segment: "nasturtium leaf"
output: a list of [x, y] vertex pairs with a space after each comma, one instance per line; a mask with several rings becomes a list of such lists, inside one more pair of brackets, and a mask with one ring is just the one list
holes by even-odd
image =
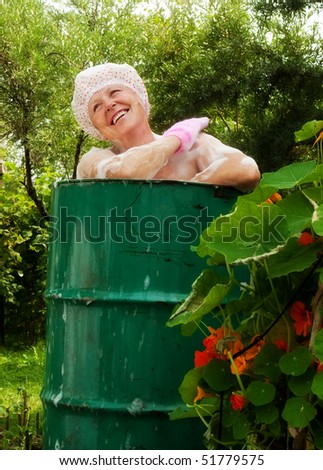
[[292, 351], [283, 355], [279, 361], [279, 366], [282, 372], [287, 375], [298, 376], [304, 374], [311, 362], [313, 358], [311, 353], [307, 348], [302, 346], [298, 346]]
[[263, 203], [274, 194], [277, 192], [277, 187], [273, 186], [272, 187], [268, 186], [262, 187], [258, 185], [254, 190], [254, 191], [248, 194], [241, 196], [237, 199], [237, 204], [239, 204], [239, 199], [242, 197], [245, 201], [249, 201], [254, 202], [257, 204], [259, 204]]
[[302, 428], [306, 427], [309, 423], [316, 415], [316, 410], [314, 406], [303, 398], [301, 397], [295, 397], [289, 398], [286, 402], [282, 413], [282, 417], [287, 421], [289, 426], [298, 428]]
[[257, 421], [263, 423], [267, 424], [271, 424], [277, 420], [279, 415], [279, 413], [277, 408], [271, 401], [270, 403], [260, 406], [256, 406], [255, 410], [256, 418]]
[[319, 371], [315, 376], [312, 383], [312, 387], [311, 389], [314, 394], [317, 395], [319, 399], [323, 400], [323, 371]]
[[[190, 418], [198, 418], [199, 416], [195, 408], [184, 409], [180, 407], [178, 407], [173, 411], [168, 413], [169, 418], [171, 421]], [[215, 404], [214, 407], [204, 411], [203, 409], [199, 410], [200, 415], [205, 416], [209, 416], [210, 414], [209, 413], [215, 410]]]
[[235, 439], [240, 440], [246, 438], [249, 432], [250, 426], [250, 424], [245, 413], [239, 413], [237, 418], [233, 427], [233, 435]]
[[197, 386], [203, 375], [203, 367], [195, 368], [187, 372], [183, 379], [182, 383], [179, 387], [179, 392], [181, 396], [184, 403], [190, 404], [194, 404], [194, 399], [197, 395]]
[[[302, 185], [308, 183], [313, 183], [311, 184], [321, 181], [323, 178], [323, 164], [319, 164], [314, 167], [312, 172], [310, 173], [305, 177], [301, 180]], [[302, 188], [302, 191], [306, 193], [310, 193], [314, 188], [315, 187], [305, 187], [307, 188]], [[314, 198], [309, 198], [312, 199]]]
[[323, 120], [313, 120], [305, 123], [300, 130], [294, 132], [295, 140], [296, 143], [307, 140], [317, 135], [323, 128]]
[[253, 405], [258, 406], [264, 405], [271, 402], [274, 398], [276, 390], [275, 386], [273, 384], [260, 381], [252, 381], [247, 388], [246, 393], [248, 399]]
[[277, 204], [284, 214], [290, 231], [291, 236], [298, 234], [310, 225], [313, 214], [314, 208], [313, 204], [309, 200], [301, 191], [297, 191], [290, 194], [278, 203]]
[[227, 427], [234, 426], [235, 423], [240, 413], [240, 411], [233, 410], [232, 406], [229, 400], [223, 405], [222, 425], [223, 427]]
[[309, 393], [310, 393], [313, 379], [315, 373], [314, 369], [310, 368], [308, 368], [306, 372], [303, 374], [298, 376], [292, 377], [289, 379], [288, 384], [289, 388], [294, 395], [299, 396], [304, 396]]
[[[205, 269], [192, 285], [192, 292], [178, 308], [173, 313], [166, 325], [172, 327], [176, 325], [183, 324], [199, 320], [203, 316], [208, 313], [225, 299], [231, 288], [231, 283], [226, 279], [214, 271]], [[223, 283], [227, 281], [229, 283]]]
[[316, 334], [313, 345], [313, 350], [315, 355], [319, 360], [319, 361], [323, 363], [323, 329], [322, 329]]
[[[308, 199], [313, 201], [318, 204], [319, 204], [323, 203], [323, 187], [321, 186], [317, 186], [319, 187], [309, 187], [302, 190], [302, 191], [308, 198]], [[319, 165], [322, 167], [322, 180], [323, 178], [323, 165]]]
[[295, 237], [289, 239], [287, 245], [280, 250], [280, 251], [268, 258], [267, 262], [268, 268], [271, 278], [281, 277], [293, 272], [302, 272], [313, 264], [317, 258], [317, 252], [319, 248], [319, 243], [312, 243], [306, 246], [301, 247], [298, 243], [298, 239]]
[[272, 423], [268, 425], [268, 429], [270, 433], [274, 436], [275, 436], [279, 437], [281, 434], [281, 421], [278, 419]]
[[255, 358], [254, 361], [254, 372], [258, 375], [262, 375], [268, 378], [273, 382], [277, 382], [281, 374], [281, 371], [278, 365], [279, 360], [283, 356], [284, 352], [279, 349], [273, 344], [266, 344]]
[[313, 171], [315, 167], [315, 162], [311, 160], [305, 162], [295, 163], [285, 166], [276, 171], [277, 172], [264, 173], [260, 182], [260, 187], [269, 186], [273, 186], [279, 189], [290, 189], [301, 183], [303, 179]]
[[233, 386], [237, 384], [237, 380], [235, 376], [231, 371], [229, 362], [225, 360], [217, 359], [213, 359], [205, 366], [202, 368], [204, 369], [203, 376], [204, 379], [212, 389], [216, 392], [221, 392], [227, 390]]
[[320, 236], [323, 236], [323, 204], [320, 205], [320, 206], [315, 209], [313, 216], [312, 222], [312, 226], [316, 234]]
[[311, 432], [314, 440], [314, 444], [317, 449], [319, 450], [323, 450], [323, 440], [322, 423], [317, 420], [313, 420], [311, 424]]
[[233, 213], [219, 217], [213, 221], [207, 230], [208, 236], [206, 241], [203, 241], [208, 248], [224, 255], [228, 263], [247, 262], [251, 259], [266, 257], [285, 244], [290, 236], [290, 232], [285, 215], [277, 205], [271, 204], [260, 205], [240, 197]]

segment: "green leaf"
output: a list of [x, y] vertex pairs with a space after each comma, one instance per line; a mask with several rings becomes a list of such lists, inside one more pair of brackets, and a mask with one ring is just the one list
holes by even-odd
[[323, 236], [323, 204], [320, 205], [320, 206], [315, 209], [312, 220], [312, 226], [318, 236]]
[[255, 412], [257, 421], [263, 423], [267, 424], [271, 424], [277, 420], [279, 415], [279, 413], [277, 407], [271, 402], [265, 405], [255, 407]]
[[212, 359], [207, 365], [203, 367], [203, 377], [210, 387], [216, 392], [221, 392], [227, 390], [233, 386], [237, 384], [237, 380], [235, 376], [231, 371], [229, 362], [225, 360], [217, 359]]
[[309, 368], [304, 374], [290, 378], [288, 382], [289, 389], [291, 390], [294, 395], [299, 396], [304, 396], [310, 392], [314, 375], [315, 375], [315, 371], [311, 368]]
[[302, 231], [310, 225], [312, 218], [314, 210], [314, 206], [304, 194], [300, 191], [296, 191], [285, 198], [279, 202], [277, 204], [284, 214], [290, 231], [291, 236], [297, 234]]
[[[310, 187], [302, 190], [302, 191], [307, 197], [309, 199], [319, 204], [323, 203], [323, 187]], [[320, 165], [321, 168], [322, 166], [322, 174], [323, 172], [323, 165]]]
[[253, 202], [257, 204], [259, 204], [263, 203], [269, 198], [276, 192], [277, 192], [277, 188], [273, 186], [272, 187], [268, 186], [261, 187], [263, 186], [258, 185], [254, 190], [253, 192], [238, 197], [236, 205], [240, 203], [240, 198], [243, 198], [245, 202], [246, 201]]
[[323, 329], [322, 329], [316, 334], [313, 345], [313, 350], [316, 357], [318, 358], [320, 362], [323, 362]]
[[298, 185], [314, 170], [315, 166], [315, 161], [305, 161], [307, 162], [293, 163], [283, 167], [276, 171], [277, 172], [264, 173], [260, 182], [260, 187], [269, 186], [276, 187], [277, 190], [282, 189], [290, 189]]
[[319, 399], [323, 400], [323, 371], [319, 371], [315, 376], [313, 380], [312, 387], [311, 389], [313, 393], [317, 395]]
[[169, 417], [171, 421], [172, 421], [189, 418], [200, 418], [200, 416], [209, 416], [215, 412], [216, 408], [218, 408], [219, 404], [218, 405], [219, 398], [215, 398], [210, 401], [207, 403], [207, 407], [203, 408], [204, 407], [199, 407], [199, 414], [197, 413], [196, 408], [183, 408], [179, 407], [177, 408], [173, 411], [169, 413], [168, 414]]
[[281, 277], [293, 272], [302, 272], [313, 264], [317, 258], [317, 252], [319, 248], [319, 243], [313, 243], [306, 246], [300, 246], [298, 243], [298, 239], [294, 237], [288, 240], [288, 242], [286, 246], [267, 260], [268, 268], [271, 278]]
[[194, 399], [197, 394], [197, 386], [199, 382], [203, 376], [203, 367], [195, 368], [187, 372], [179, 388], [179, 392], [181, 396], [184, 403], [190, 404], [194, 404]]
[[235, 425], [236, 420], [238, 417], [240, 413], [240, 411], [233, 410], [231, 403], [229, 400], [225, 400], [224, 403], [223, 410], [222, 423], [223, 427], [230, 427]]
[[277, 205], [271, 205], [267, 204], [260, 206], [241, 197], [233, 213], [219, 217], [211, 223], [207, 230], [207, 237], [201, 238], [201, 243], [206, 245], [209, 249], [223, 254], [228, 263], [246, 262], [257, 257], [262, 257], [267, 256], [279, 247], [283, 246], [287, 241], [290, 235], [289, 229], [285, 215]]
[[235, 422], [233, 429], [233, 437], [238, 440], [245, 439], [249, 432], [250, 426], [250, 424], [245, 413], [239, 413]]
[[282, 417], [287, 421], [289, 426], [299, 428], [303, 428], [307, 426], [311, 420], [315, 417], [316, 413], [315, 407], [310, 403], [301, 397], [292, 397], [294, 398], [289, 398], [286, 402], [282, 413]]
[[253, 405], [258, 406], [264, 405], [271, 402], [274, 398], [276, 390], [275, 386], [273, 384], [260, 381], [254, 381], [249, 384], [246, 390], [246, 394], [248, 399]]
[[321, 419], [320, 421], [317, 419], [311, 422], [311, 432], [313, 436], [315, 447], [320, 450], [323, 450], [323, 424]]
[[279, 361], [279, 366], [282, 372], [287, 375], [298, 376], [303, 374], [307, 369], [311, 363], [312, 359], [312, 355], [308, 348], [302, 346], [298, 346], [292, 351], [283, 355]]
[[172, 327], [181, 324], [186, 324], [190, 322], [196, 321], [222, 303], [224, 299], [230, 291], [232, 283], [222, 284], [224, 277], [213, 271], [205, 269], [193, 284], [191, 293], [179, 307], [174, 312], [167, 323], [167, 326]]
[[262, 375], [269, 378], [273, 382], [277, 382], [281, 374], [281, 371], [278, 365], [279, 360], [283, 356], [284, 352], [279, 349], [273, 344], [266, 344], [262, 349], [260, 353], [255, 357], [254, 362], [254, 370], [257, 375]]
[[323, 127], [323, 121], [312, 120], [312, 121], [307, 122], [303, 125], [301, 129], [295, 132], [294, 133], [295, 137], [295, 141], [296, 143], [307, 140], [315, 136], [320, 132]]

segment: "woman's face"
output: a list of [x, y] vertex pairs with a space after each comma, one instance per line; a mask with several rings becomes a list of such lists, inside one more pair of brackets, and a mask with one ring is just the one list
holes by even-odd
[[143, 119], [147, 120], [146, 114], [139, 96], [131, 89], [122, 85], [113, 85], [105, 87], [93, 94], [89, 102], [88, 109], [90, 118], [93, 124], [106, 139], [115, 142], [125, 139], [130, 132], [137, 128], [139, 123], [143, 122]]

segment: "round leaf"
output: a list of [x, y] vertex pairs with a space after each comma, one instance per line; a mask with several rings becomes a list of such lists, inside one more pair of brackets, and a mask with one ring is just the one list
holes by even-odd
[[262, 406], [258, 406], [255, 408], [255, 412], [257, 421], [263, 423], [267, 424], [271, 424], [275, 422], [278, 418], [279, 415], [278, 410], [274, 404], [273, 403], [269, 403], [267, 404]]
[[323, 400], [323, 372], [318, 372], [315, 376], [313, 380], [312, 387], [311, 389], [313, 393], [319, 397], [319, 399]]
[[238, 440], [246, 438], [249, 432], [250, 426], [249, 422], [246, 415], [242, 413], [239, 413], [236, 421], [233, 427], [233, 434], [234, 438]]
[[260, 381], [252, 381], [249, 385], [246, 391], [247, 397], [253, 405], [258, 406], [264, 405], [271, 402], [274, 398], [276, 389], [273, 384], [267, 383]]
[[309, 350], [304, 347], [300, 346], [295, 348], [295, 350], [282, 356], [279, 362], [279, 366], [282, 372], [288, 375], [297, 376], [301, 375], [306, 371], [310, 364], [312, 360], [312, 356]]
[[278, 365], [279, 360], [284, 353], [273, 344], [266, 344], [262, 349], [260, 353], [255, 357], [254, 364], [254, 372], [258, 375], [262, 375], [269, 378], [273, 382], [277, 382], [281, 374], [281, 371]]
[[320, 361], [321, 362], [323, 362], [323, 329], [322, 329], [316, 334], [314, 342], [314, 352], [316, 356]]
[[291, 377], [288, 382], [289, 389], [291, 390], [294, 395], [299, 396], [303, 396], [310, 392], [314, 375], [315, 375], [315, 371], [311, 368], [310, 368], [303, 374], [299, 376]]
[[197, 386], [202, 377], [203, 372], [203, 368], [195, 368], [187, 372], [179, 388], [179, 392], [184, 402], [190, 404], [194, 404], [194, 399], [197, 394]]
[[237, 380], [235, 376], [231, 371], [229, 362], [224, 360], [216, 359], [212, 359], [204, 368], [203, 377], [210, 387], [214, 389], [215, 392], [219, 392], [227, 390], [236, 384]]
[[306, 427], [309, 423], [316, 415], [316, 411], [313, 405], [307, 401], [300, 397], [294, 397], [287, 400], [284, 408], [282, 414], [283, 418], [287, 421], [289, 426], [298, 428], [302, 428]]

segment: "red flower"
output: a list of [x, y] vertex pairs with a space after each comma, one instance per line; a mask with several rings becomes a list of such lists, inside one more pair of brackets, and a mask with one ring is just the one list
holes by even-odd
[[295, 329], [297, 335], [307, 336], [308, 331], [312, 324], [312, 317], [310, 312], [305, 308], [305, 304], [301, 301], [297, 301], [290, 307], [290, 313], [291, 317], [294, 321], [294, 325]]
[[279, 349], [285, 352], [287, 352], [288, 348], [288, 346], [286, 342], [287, 341], [281, 340], [277, 340], [273, 342], [277, 347]]
[[298, 244], [302, 246], [306, 246], [310, 244], [315, 242], [315, 238], [309, 233], [304, 231], [298, 239]]
[[215, 330], [211, 327], [208, 328], [211, 333], [212, 334], [205, 338], [204, 337], [203, 344], [205, 347], [204, 351], [195, 351], [195, 355], [194, 360], [195, 367], [200, 367], [205, 365], [212, 359], [218, 358], [223, 359], [224, 357], [217, 351], [216, 346], [219, 340], [223, 339], [224, 335], [224, 331], [223, 326]]
[[195, 351], [194, 362], [195, 367], [201, 367], [205, 365], [212, 359], [218, 358], [220, 356], [219, 355], [215, 350], [213, 351], [205, 349], [204, 351]]
[[232, 407], [234, 411], [241, 410], [242, 410], [248, 401], [245, 397], [240, 394], [236, 393], [232, 393], [230, 400]]

